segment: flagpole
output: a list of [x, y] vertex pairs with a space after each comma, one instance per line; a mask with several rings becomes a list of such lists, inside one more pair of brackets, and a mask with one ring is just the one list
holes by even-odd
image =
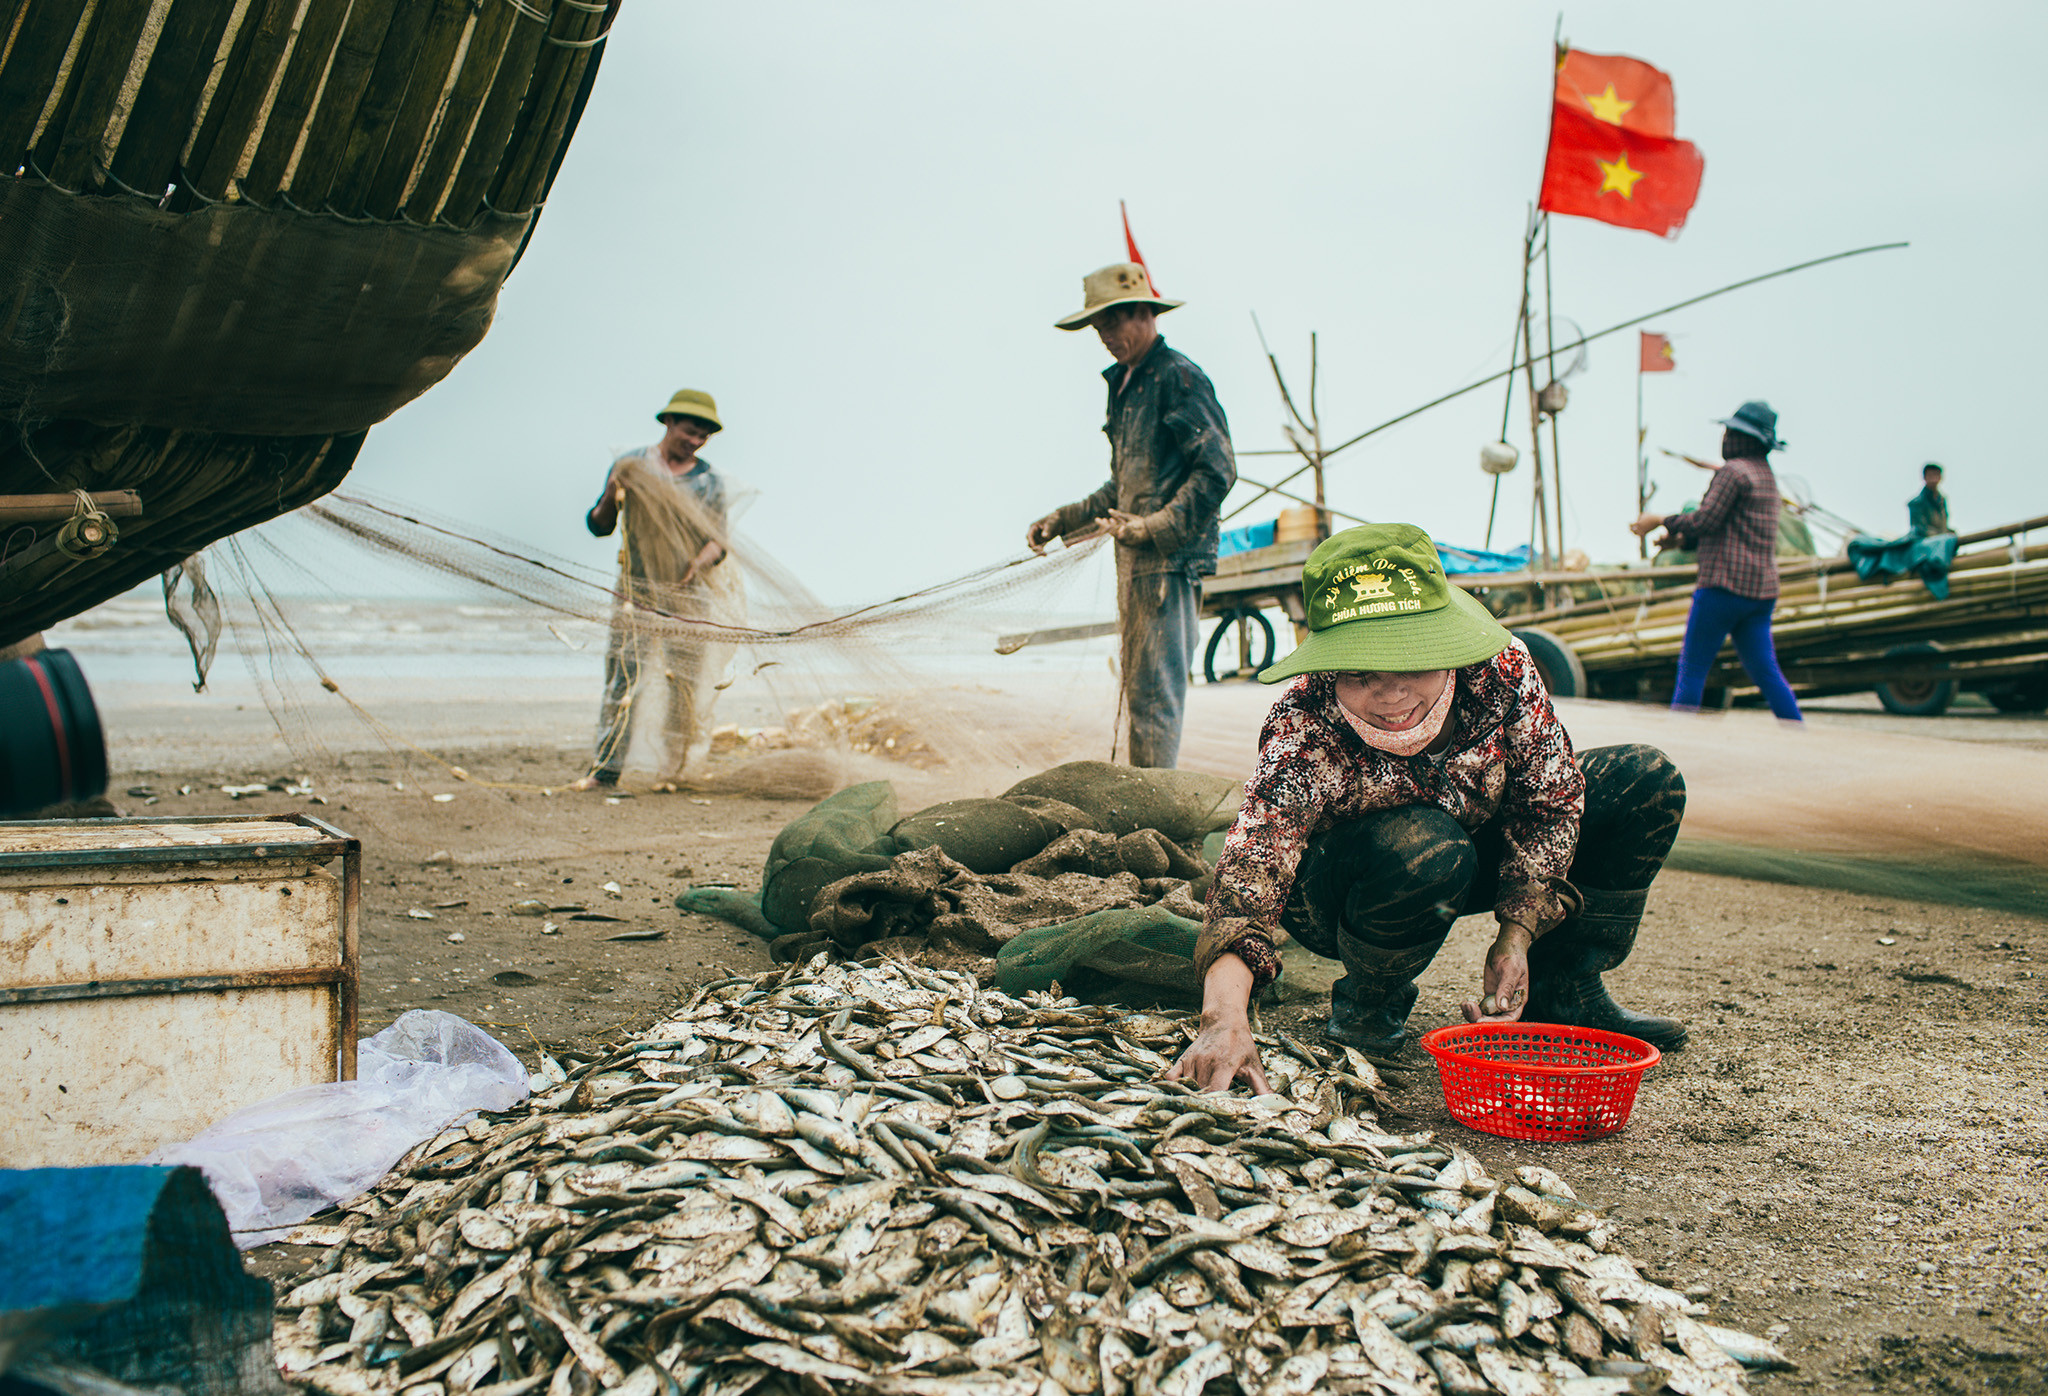
[[[1530, 258], [1534, 224], [1527, 224], [1525, 228], [1523, 255], [1524, 294], [1518, 305], [1517, 319], [1510, 338], [1510, 368], [1504, 373], [1505, 385], [1502, 420], [1498, 438], [1502, 443], [1506, 442], [1511, 414], [1517, 351], [1527, 310], [1527, 268]], [[1490, 552], [1501, 487], [1502, 475], [1494, 474], [1493, 479], [1486, 536], [1484, 547]]]
[[[1561, 471], [1561, 447], [1558, 424], [1559, 410], [1548, 413], [1551, 438], [1551, 496], [1556, 518], [1556, 544], [1560, 562], [1564, 551], [1565, 530], [1564, 526]], [[1551, 239], [1553, 234], [1548, 214], [1543, 214], [1543, 249], [1545, 276], [1547, 362], [1546, 371], [1552, 383], [1556, 383], [1554, 314], [1552, 304]]]
[[[1641, 351], [1639, 345], [1636, 403], [1636, 474], [1639, 516], [1646, 511], [1647, 504], [1646, 485], [1646, 458], [1644, 451], [1645, 430], [1643, 423], [1643, 372]], [[1645, 560], [1649, 558], [1647, 536], [1642, 534], [1639, 538], [1639, 556]]]
[[[1552, 264], [1551, 241], [1553, 232], [1547, 212], [1542, 214], [1545, 276], [1546, 348], [1547, 353], [1546, 372], [1552, 385], [1557, 382], [1555, 366], [1555, 321], [1552, 297]], [[1551, 435], [1551, 488], [1556, 518], [1556, 541], [1559, 565], [1564, 551], [1564, 527], [1561, 468], [1561, 447], [1557, 419], [1560, 412], [1553, 410], [1549, 415]], [[1569, 51], [1569, 43], [1562, 38], [1562, 12], [1560, 8], [1554, 25], [1550, 81], [1554, 97], [1555, 82]]]
[[1532, 204], [1530, 209], [1528, 247], [1531, 253], [1524, 259], [1522, 301], [1521, 331], [1532, 448], [1532, 512], [1530, 546], [1534, 551], [1540, 542], [1539, 562], [1542, 571], [1551, 571], [1552, 563], [1549, 517], [1544, 481], [1539, 394], [1535, 379], [1535, 356], [1530, 311], [1531, 287], [1530, 283], [1537, 216]]

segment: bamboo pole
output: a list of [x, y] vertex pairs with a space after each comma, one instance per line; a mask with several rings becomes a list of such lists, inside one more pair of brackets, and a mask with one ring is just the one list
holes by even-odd
[[[48, 494], [0, 495], [0, 525], [69, 520], [77, 510], [77, 497], [73, 493]], [[141, 496], [133, 489], [92, 492], [91, 497], [95, 508], [113, 518], [141, 517], [143, 511]]]
[[186, 186], [171, 204], [174, 210], [183, 213], [199, 203], [193, 192], [210, 201], [223, 200], [264, 111], [264, 105], [293, 40], [298, 0], [253, 0], [234, 37], [221, 77], [184, 157], [182, 173]]
[[536, 71], [530, 121], [523, 112], [520, 131], [515, 136], [492, 202], [504, 213], [524, 213], [533, 208], [543, 194], [582, 89], [582, 78], [597, 52], [594, 41], [603, 33], [607, 10], [599, 6], [568, 0], [558, 4], [550, 34], [557, 42], [547, 44]]
[[352, 0], [348, 19], [337, 44], [302, 149], [287, 178], [285, 192], [301, 209], [314, 210], [325, 204], [356, 125], [356, 114], [386, 39], [399, 13], [398, 0]]
[[19, 23], [29, 0], [0, 0], [0, 67], [5, 65]]
[[[1638, 517], [1647, 511], [1647, 458], [1644, 452], [1645, 430], [1643, 422], [1643, 375], [1639, 353], [1636, 380], [1636, 411], [1635, 456]], [[1650, 556], [1648, 550], [1648, 535], [1638, 536], [1639, 557], [1646, 560]]]
[[[1730, 284], [1583, 335], [1561, 347], [1567, 351], [1732, 292], [1832, 262], [1879, 251], [1900, 249], [1910, 244], [1894, 243], [1873, 245], [1806, 261]], [[1414, 417], [1478, 389], [1510, 377], [1523, 366], [1512, 362], [1510, 367], [1453, 390], [1381, 422], [1330, 448], [1325, 454], [1330, 457]], [[1256, 504], [1261, 496], [1253, 496], [1223, 516], [1224, 522]], [[1298, 471], [1277, 483], [1287, 485], [1302, 472]]]
[[501, 4], [487, 8], [475, 21], [458, 76], [444, 104], [432, 146], [409, 193], [405, 195], [403, 207], [408, 217], [424, 222], [433, 220], [439, 213], [455, 171], [470, 140], [485, 99], [492, 88], [517, 15], [509, 5]]
[[[445, 220], [462, 227], [471, 226], [484, 211], [485, 198], [498, 173], [532, 78], [535, 59], [547, 31], [547, 25], [530, 17], [522, 7], [512, 28], [472, 133], [465, 146], [440, 214]], [[551, 4], [553, 0], [538, 0], [541, 5]]]
[[331, 186], [324, 196], [326, 206], [345, 216], [363, 217], [368, 190], [388, 151], [405, 165], [399, 183], [420, 153], [416, 145], [424, 128], [424, 119], [410, 137], [414, 144], [393, 149], [401, 109], [417, 85], [427, 104], [426, 119], [439, 99], [452, 52], [467, 14], [455, 15], [456, 28], [444, 46], [439, 43], [441, 24], [430, 37], [429, 24], [448, 18], [448, 6], [429, 0], [409, 0], [398, 8], [379, 44], [374, 63], [356, 104]]
[[390, 139], [357, 207], [379, 220], [394, 218], [403, 202], [413, 173], [428, 156], [427, 144], [433, 122], [448, 93], [464, 35], [471, 29], [473, 16], [470, 0], [438, 0], [420, 43], [420, 55], [402, 104], [392, 121]]
[[[1534, 369], [1535, 360], [1529, 302], [1531, 259], [1525, 257], [1523, 273], [1523, 298], [1522, 329], [1524, 368], [1531, 436], [1534, 527], [1530, 541], [1534, 549], [1540, 536], [1541, 548], [1537, 556], [1541, 569], [1549, 570], [1553, 562], [1545, 489], [1541, 434], [1541, 415]], [[1533, 231], [1529, 243], [1533, 249]]]
[[262, 130], [247, 173], [238, 181], [243, 195], [256, 203], [267, 204], [278, 194], [305, 132], [305, 125], [335, 52], [347, 12], [343, 4], [315, 3], [306, 13], [269, 110], [261, 116]]
[[50, 154], [40, 162], [54, 185], [71, 190], [97, 189], [100, 181], [96, 163], [106, 135], [106, 127], [135, 59], [151, 7], [138, 1], [126, 4], [100, 4], [95, 8], [86, 40], [74, 65], [63, 121], [51, 123], [38, 147]]
[[[1551, 444], [1550, 469], [1550, 491], [1556, 524], [1555, 536], [1558, 556], [1561, 561], [1566, 550], [1562, 478], [1561, 445], [1557, 410], [1548, 414]], [[1552, 383], [1556, 383], [1555, 356], [1555, 321], [1552, 296], [1552, 247], [1553, 229], [1547, 213], [1542, 215], [1547, 359], [1546, 372]]]
[[189, 139], [211, 67], [235, 8], [235, 0], [176, 0], [169, 11], [109, 166], [116, 181], [151, 195], [160, 195], [176, 177], [177, 158]]
[[0, 168], [10, 175], [35, 135], [37, 123], [46, 109], [86, 7], [87, 0], [36, 0], [24, 14], [4, 68], [0, 68]]

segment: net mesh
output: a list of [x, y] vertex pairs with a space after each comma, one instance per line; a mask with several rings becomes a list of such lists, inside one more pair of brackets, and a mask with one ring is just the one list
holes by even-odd
[[[322, 596], [345, 601], [333, 579], [361, 569], [335, 563], [336, 544], [395, 563], [455, 597], [507, 606], [557, 634], [602, 626], [610, 654], [636, 679], [617, 703], [637, 770], [652, 765], [658, 784], [784, 798], [817, 798], [854, 780], [885, 776], [903, 786], [906, 808], [960, 795], [989, 793], [1069, 755], [1109, 755], [1111, 714], [1045, 714], [1043, 724], [991, 721], [984, 689], [947, 681], [934, 656], [993, 646], [1005, 618], [1106, 610], [1102, 540], [1009, 557], [912, 592], [856, 606], [829, 606], [762, 547], [640, 461], [627, 461], [616, 477], [623, 497], [619, 565], [610, 569], [558, 557], [432, 512], [354, 493], [336, 493], [288, 518], [215, 545], [203, 561], [219, 594], [217, 612], [294, 756], [307, 770], [340, 768], [312, 715], [318, 704], [340, 698], [385, 747], [414, 759], [441, 760], [349, 694], [295, 621], [296, 612]], [[726, 559], [684, 580], [707, 538], [725, 541]], [[771, 719], [759, 728], [717, 723], [721, 703]], [[176, 609], [190, 616], [187, 576]], [[195, 657], [209, 642], [203, 626], [194, 641]]]

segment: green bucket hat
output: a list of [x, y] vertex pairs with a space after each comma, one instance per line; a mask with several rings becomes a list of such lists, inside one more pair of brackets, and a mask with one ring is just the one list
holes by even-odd
[[1432, 540], [1420, 529], [1408, 524], [1372, 524], [1341, 531], [1316, 547], [1303, 568], [1303, 595], [1311, 634], [1294, 652], [1259, 675], [1269, 685], [1309, 672], [1415, 672], [1460, 668], [1492, 658], [1510, 645], [1512, 636], [1470, 594], [1448, 582]]

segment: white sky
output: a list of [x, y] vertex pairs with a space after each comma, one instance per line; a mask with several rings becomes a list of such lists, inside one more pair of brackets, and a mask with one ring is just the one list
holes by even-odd
[[[761, 495], [742, 526], [831, 601], [866, 600], [1017, 553], [1027, 521], [1105, 477], [1100, 344], [1050, 325], [1079, 304], [1081, 275], [1122, 256], [1119, 197], [1164, 294], [1187, 299], [1161, 328], [1214, 379], [1240, 449], [1279, 447], [1281, 410], [1248, 315], [1256, 310], [1299, 395], [1311, 330], [1321, 333], [1325, 438], [1335, 441], [1506, 364], [1523, 216], [1541, 177], [1555, 5], [1294, 3], [697, 3], [627, 0], [567, 164], [490, 335], [444, 384], [372, 432], [352, 481], [599, 564], [613, 551], [580, 527], [613, 451], [653, 439], [652, 413], [678, 385], [713, 390], [730, 427], [705, 454]], [[1675, 77], [1678, 133], [1705, 153], [1703, 193], [1677, 241], [1568, 218], [1555, 226], [1556, 309], [1589, 330], [1784, 264], [1870, 243], [1909, 239], [1913, 247], [1809, 272], [1652, 323], [1673, 336], [1680, 371], [1647, 381], [1650, 445], [1713, 454], [1719, 416], [1760, 395], [1781, 412], [1779, 470], [1873, 532], [1899, 533], [1924, 460], [1942, 460], [1960, 530], [2048, 513], [2026, 404], [2048, 365], [2040, 324], [2048, 6], [1747, 3], [1681, 7], [1605, 0], [1571, 7], [1564, 33], [1583, 48], [1643, 57]], [[1499, 432], [1501, 391], [1491, 387], [1356, 447], [1332, 464], [1332, 504], [1477, 546], [1488, 508], [1477, 448]], [[1596, 344], [1562, 421], [1568, 542], [1605, 561], [1630, 555], [1636, 339], [1634, 330]], [[1499, 544], [1527, 538], [1527, 415], [1518, 393], [1510, 433], [1526, 460], [1504, 490]], [[1653, 456], [1661, 508], [1696, 496], [1704, 476]], [[1240, 469], [1270, 479], [1279, 461], [1252, 457]], [[1272, 498], [1236, 522], [1272, 517]]]

